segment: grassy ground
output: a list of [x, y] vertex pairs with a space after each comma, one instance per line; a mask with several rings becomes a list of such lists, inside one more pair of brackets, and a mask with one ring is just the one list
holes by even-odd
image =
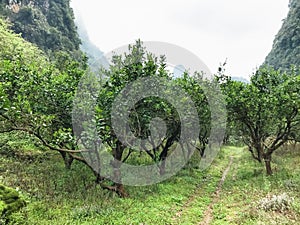
[[[228, 153], [234, 155], [235, 163], [223, 186], [219, 202], [214, 205], [214, 220], [212, 224], [287, 224], [300, 224], [300, 150], [299, 146], [292, 146], [282, 148], [276, 152], [273, 158], [273, 162], [274, 176], [267, 176], [263, 173], [264, 167], [258, 163], [251, 160], [251, 156], [241, 148], [239, 149], [230, 147], [225, 149]], [[257, 208], [259, 201], [267, 196], [278, 195], [283, 193], [287, 193], [287, 195], [294, 198], [290, 209], [279, 212], [279, 210], [264, 212], [266, 211]]]
[[[60, 224], [163, 224], [197, 224], [201, 222], [208, 207], [214, 198], [214, 193], [229, 161], [229, 156], [233, 156], [233, 162], [221, 190], [219, 198], [213, 205], [212, 224], [296, 224], [300, 219], [300, 205], [299, 201], [300, 193], [300, 150], [291, 150], [278, 152], [274, 159], [275, 174], [271, 177], [265, 177], [263, 167], [252, 160], [245, 149], [234, 147], [224, 147], [217, 158], [209, 169], [205, 171], [198, 171], [195, 162], [180, 172], [174, 177], [167, 181], [154, 185], [143, 187], [126, 187], [131, 197], [125, 199], [121, 199], [113, 193], [105, 191], [94, 185], [94, 179], [89, 170], [79, 163], [74, 163], [71, 170], [66, 171], [59, 155], [53, 153], [31, 150], [35, 146], [28, 146], [16, 152], [3, 146], [0, 150], [0, 183], [15, 188], [24, 195], [28, 203], [20, 212], [13, 214], [11, 224]], [[278, 194], [285, 192], [296, 199], [289, 210], [282, 212], [266, 212], [256, 208], [258, 201], [269, 194]]]

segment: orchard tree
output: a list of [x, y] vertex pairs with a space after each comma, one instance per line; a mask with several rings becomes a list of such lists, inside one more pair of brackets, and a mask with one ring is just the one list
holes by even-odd
[[37, 138], [47, 147], [53, 150], [60, 152], [64, 159], [66, 167], [70, 167], [73, 157], [69, 157], [71, 153], [76, 153], [72, 133], [71, 114], [73, 99], [78, 82], [80, 78], [85, 72], [85, 59], [81, 62], [72, 60], [68, 54], [61, 52], [57, 53], [55, 62], [49, 62], [44, 53], [9, 30], [6, 24], [0, 19], [0, 100], [0, 133], [17, 131], [29, 133]]
[[[148, 163], [153, 163], [157, 164], [160, 175], [165, 175], [166, 158], [178, 143], [182, 129], [188, 130], [189, 127], [193, 127], [193, 124], [184, 124], [184, 129], [181, 119], [176, 111], [180, 108], [175, 108], [167, 100], [160, 96], [150, 96], [139, 99], [127, 110], [126, 105], [120, 104], [117, 108], [113, 108], [113, 103], [121, 93], [125, 99], [121, 102], [126, 101], [130, 102], [137, 96], [142, 95], [141, 91], [151, 88], [159, 93], [160, 84], [162, 85], [166, 88], [164, 92], [173, 95], [170, 91], [175, 84], [170, 72], [167, 69], [166, 60], [164, 56], [158, 57], [149, 52], [143, 47], [142, 42], [138, 40], [134, 45], [129, 45], [129, 53], [122, 55], [115, 55], [108, 70], [102, 70], [103, 74], [108, 78], [102, 87], [98, 97], [96, 118], [98, 125], [99, 135], [104, 144], [110, 147], [114, 160], [112, 164], [114, 168], [115, 188], [119, 194], [124, 195], [125, 193], [121, 184], [120, 163], [129, 159], [133, 155], [144, 156], [141, 158], [149, 158]], [[113, 126], [113, 122], [116, 124], [122, 124], [122, 118], [118, 122], [118, 117], [128, 110], [128, 128], [124, 129], [122, 134], [116, 134], [116, 130]], [[147, 86], [143, 83], [136, 83], [134, 82], [142, 78], [151, 79], [155, 81]], [[188, 107], [184, 103], [184, 99], [174, 95], [172, 98], [182, 102], [182, 106]], [[134, 143], [137, 139], [141, 140], [138, 145], [139, 151], [134, 148]], [[130, 86], [131, 94], [124, 92]], [[161, 123], [165, 123], [165, 127], [158, 128]], [[117, 118], [113, 118], [112, 113], [116, 114]], [[188, 143], [187, 139], [180, 144]], [[161, 84], [155, 83], [156, 79]], [[186, 150], [186, 145], [181, 147]], [[186, 121], [188, 116], [186, 115]]]
[[222, 76], [218, 77], [224, 92], [227, 96], [227, 108], [229, 117], [234, 123], [236, 128], [249, 148], [249, 150], [254, 159], [260, 162], [264, 161], [268, 176], [272, 174], [271, 162], [273, 152], [289, 140], [293, 131], [299, 125], [300, 89], [300, 76], [294, 73], [290, 74], [282, 73], [271, 68], [261, 68], [253, 75], [249, 84], [231, 80], [230, 77]]
[[[121, 164], [127, 161], [133, 165], [148, 164], [157, 165], [158, 174], [162, 176], [171, 171], [166, 171], [166, 159], [179, 145], [186, 160], [190, 157], [193, 148], [197, 147], [203, 155], [209, 133], [210, 113], [207, 100], [201, 87], [196, 81], [196, 77], [189, 77], [186, 72], [184, 77], [175, 79], [167, 69], [165, 56], [158, 57], [147, 51], [139, 40], [133, 45], [129, 45], [128, 53], [113, 56], [109, 68], [102, 70], [102, 76], [107, 78], [104, 83], [97, 83], [87, 76], [85, 81], [79, 85], [79, 90], [87, 90], [77, 93], [78, 97], [83, 99], [76, 103], [77, 108], [74, 117], [77, 129], [76, 134], [82, 145], [90, 151], [85, 156], [98, 175], [98, 180], [104, 188], [116, 191], [122, 196], [127, 196], [122, 183]], [[103, 165], [101, 148], [97, 147], [97, 136], [105, 147], [104, 152], [109, 152], [113, 157], [111, 161], [106, 163], [113, 167], [113, 173], [109, 175], [113, 177], [114, 185], [105, 185], [105, 180], [101, 166]], [[199, 134], [192, 133], [199, 124], [200, 120], [205, 125]], [[154, 90], [154, 95], [137, 98], [149, 89]], [[96, 121], [97, 133], [88, 125], [89, 121]], [[95, 107], [95, 118], [87, 111]], [[176, 107], [170, 103], [170, 98], [177, 101]], [[179, 116], [179, 112], [185, 111], [189, 113]], [[179, 89], [184, 92], [186, 96], [180, 95]], [[97, 97], [96, 104], [90, 103]], [[189, 104], [189, 97], [193, 104]], [[193, 116], [192, 106], [195, 110]], [[169, 100], [164, 97], [169, 95]]]
[[199, 117], [200, 129], [199, 135], [197, 141], [194, 143], [190, 142], [187, 146], [189, 153], [190, 149], [195, 147], [199, 152], [202, 158], [204, 157], [206, 148], [209, 142], [209, 138], [211, 131], [211, 113], [209, 103], [205, 92], [204, 91], [203, 87], [207, 87], [210, 85], [210, 81], [205, 80], [200, 73], [196, 73], [192, 76], [189, 75], [186, 70], [182, 77], [176, 79], [176, 82], [188, 93], [195, 105]]

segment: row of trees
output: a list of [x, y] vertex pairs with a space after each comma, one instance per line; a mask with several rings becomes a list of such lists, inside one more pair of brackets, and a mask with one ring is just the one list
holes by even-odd
[[[203, 86], [213, 85], [198, 74], [189, 77], [186, 72], [182, 77], [174, 79], [167, 69], [165, 56], [158, 58], [146, 50], [139, 41], [129, 47], [129, 53], [125, 55], [115, 55], [109, 68], [100, 72], [105, 75], [105, 79], [98, 79], [87, 71], [86, 58], [75, 61], [65, 52], [57, 52], [54, 60], [50, 61], [41, 51], [10, 31], [0, 19], [0, 132], [26, 132], [37, 138], [46, 147], [61, 154], [67, 168], [71, 167], [73, 160], [79, 161], [90, 167], [96, 178], [103, 188], [115, 191], [122, 196], [127, 196], [122, 184], [121, 163], [128, 161], [132, 164], [157, 164], [157, 175], [162, 176], [169, 173], [167, 157], [179, 146], [186, 161], [192, 155], [192, 149], [196, 147], [203, 157], [209, 149], [211, 126], [213, 122], [211, 110]], [[221, 75], [216, 78], [227, 97], [228, 120], [240, 133], [254, 158], [260, 161], [265, 161], [268, 175], [272, 173], [270, 164], [272, 153], [288, 140], [298, 135], [299, 123], [299, 87], [300, 78], [295, 73], [285, 74], [269, 69], [261, 69], [253, 76], [250, 84], [233, 81], [228, 77]], [[188, 95], [171, 95], [176, 101], [175, 105], [159, 96], [147, 96], [137, 101], [126, 110], [126, 104], [118, 105], [117, 110], [113, 111], [114, 101], [121, 95], [129, 100], [125, 102], [130, 105], [130, 98], [134, 98], [136, 93], [123, 92], [130, 83], [142, 78], [151, 78], [162, 81], [163, 89], [161, 93], [166, 94], [178, 87]], [[103, 153], [108, 153], [114, 157], [110, 162], [112, 171], [107, 177], [107, 171], [103, 171]], [[115, 115], [122, 117], [121, 113], [128, 113], [128, 123], [112, 119]], [[146, 86], [137, 86], [134, 90], [147, 92], [148, 87], [159, 88], [148, 82]], [[95, 121], [96, 132], [88, 132], [88, 121]], [[117, 132], [114, 123], [126, 125], [121, 125], [121, 134]], [[85, 101], [83, 105], [75, 100], [81, 96]], [[73, 113], [73, 128], [72, 123], [72, 108], [80, 111]], [[93, 115], [89, 114], [87, 107], [92, 107]], [[99, 148], [99, 139], [106, 148]], [[114, 184], [107, 184], [108, 179], [113, 180]], [[202, 87], [196, 80], [196, 76], [202, 83]], [[95, 90], [90, 92], [84, 92], [80, 90]], [[186, 104], [190, 100], [194, 104]], [[224, 129], [221, 123], [219, 129]], [[138, 143], [139, 150], [135, 149]]]
[[[102, 87], [99, 92], [95, 108], [97, 123], [97, 133], [106, 147], [106, 151], [113, 155], [116, 161], [112, 162], [114, 173], [115, 185], [104, 185], [106, 178], [102, 173], [101, 167], [95, 167], [95, 163], [101, 164], [101, 152], [92, 148], [83, 148], [79, 143], [87, 144], [84, 134], [75, 135], [72, 125], [72, 114], [73, 102], [79, 81], [84, 75], [89, 76], [86, 66], [86, 58], [81, 61], [75, 61], [65, 52], [56, 52], [55, 60], [49, 61], [45, 55], [37, 48], [22, 39], [9, 30], [3, 21], [1, 21], [0, 28], [1, 43], [0, 48], [0, 99], [0, 128], [2, 133], [16, 132], [26, 132], [37, 138], [45, 146], [61, 154], [67, 168], [71, 167], [73, 160], [77, 160], [90, 167], [102, 187], [118, 192], [122, 196], [126, 196], [122, 183], [119, 169], [120, 163], [137, 156], [148, 157], [148, 161], [157, 164], [158, 172], [163, 176], [166, 172], [166, 158], [174, 148], [180, 138], [182, 139], [180, 131], [182, 127], [179, 116], [174, 107], [166, 101], [157, 97], [149, 97], [136, 103], [129, 113], [129, 121], [130, 131], [137, 137], [145, 140], [142, 152], [135, 150], [132, 146], [120, 141], [114, 132], [111, 119], [111, 107], [115, 98], [128, 83], [142, 77], [164, 78], [168, 84], [180, 86], [189, 93], [194, 93], [191, 98], [196, 103], [196, 107], [201, 119], [207, 130], [200, 135], [180, 142], [182, 149], [187, 149], [184, 156], [189, 157], [193, 146], [200, 140], [202, 144], [198, 149], [203, 151], [209, 132], [209, 114], [206, 97], [194, 80], [186, 75], [181, 79], [173, 80], [166, 68], [165, 57], [158, 58], [147, 52], [139, 41], [134, 45], [130, 47], [130, 53], [125, 58], [116, 55], [111, 66], [108, 70], [103, 71], [107, 78], [104, 82], [99, 79], [97, 84]], [[166, 134], [157, 131], [159, 141], [156, 145], [150, 137], [152, 129], [149, 125], [153, 119], [159, 117], [166, 122]], [[184, 125], [186, 131], [193, 127], [193, 123]], [[92, 158], [84, 157], [88, 151]], [[155, 144], [154, 148], [148, 147]], [[186, 101], [183, 97], [180, 101]], [[127, 134], [123, 134], [125, 140]]]

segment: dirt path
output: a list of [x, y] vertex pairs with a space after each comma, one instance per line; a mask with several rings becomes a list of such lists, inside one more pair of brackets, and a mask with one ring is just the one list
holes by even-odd
[[233, 158], [231, 155], [229, 163], [227, 167], [224, 171], [222, 175], [222, 177], [220, 181], [219, 182], [217, 189], [214, 193], [214, 196], [212, 201], [205, 212], [204, 213], [205, 217], [203, 219], [199, 224], [200, 225], [209, 225], [213, 219], [213, 206], [218, 202], [220, 195], [221, 189], [222, 191], [222, 186], [225, 180], [228, 173], [233, 162]]
[[[206, 225], [210, 224], [213, 218], [213, 207], [215, 203], [219, 200], [219, 196], [224, 182], [228, 173], [233, 162], [233, 158], [231, 155], [229, 163], [224, 171], [220, 180], [217, 188], [213, 195], [213, 199], [212, 201], [205, 212], [204, 213], [205, 217], [203, 219], [199, 224], [200, 225]], [[195, 191], [185, 203], [182, 207], [175, 215], [172, 219], [174, 222], [179, 220], [182, 215], [182, 213], [188, 209], [190, 205], [200, 193], [197, 193], [201, 191], [200, 187], [200, 183], [195, 190]]]

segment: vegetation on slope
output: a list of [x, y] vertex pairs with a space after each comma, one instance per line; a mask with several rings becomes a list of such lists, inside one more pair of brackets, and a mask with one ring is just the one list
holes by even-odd
[[72, 9], [71, 9], [69, 0], [35, 0], [31, 1], [27, 0], [0, 0], [0, 15], [11, 22], [12, 26], [11, 27], [16, 33], [21, 34], [24, 39], [35, 44], [47, 53], [58, 51], [75, 52], [79, 50], [79, 46], [81, 42], [78, 35], [74, 21], [74, 17]]
[[290, 69], [291, 65], [300, 66], [300, 2], [297, 0], [290, 0], [290, 6], [289, 4], [290, 9], [286, 19], [284, 21], [281, 28], [275, 38], [272, 49], [266, 58], [264, 64], [272, 66], [276, 69], [280, 68], [285, 70]]

